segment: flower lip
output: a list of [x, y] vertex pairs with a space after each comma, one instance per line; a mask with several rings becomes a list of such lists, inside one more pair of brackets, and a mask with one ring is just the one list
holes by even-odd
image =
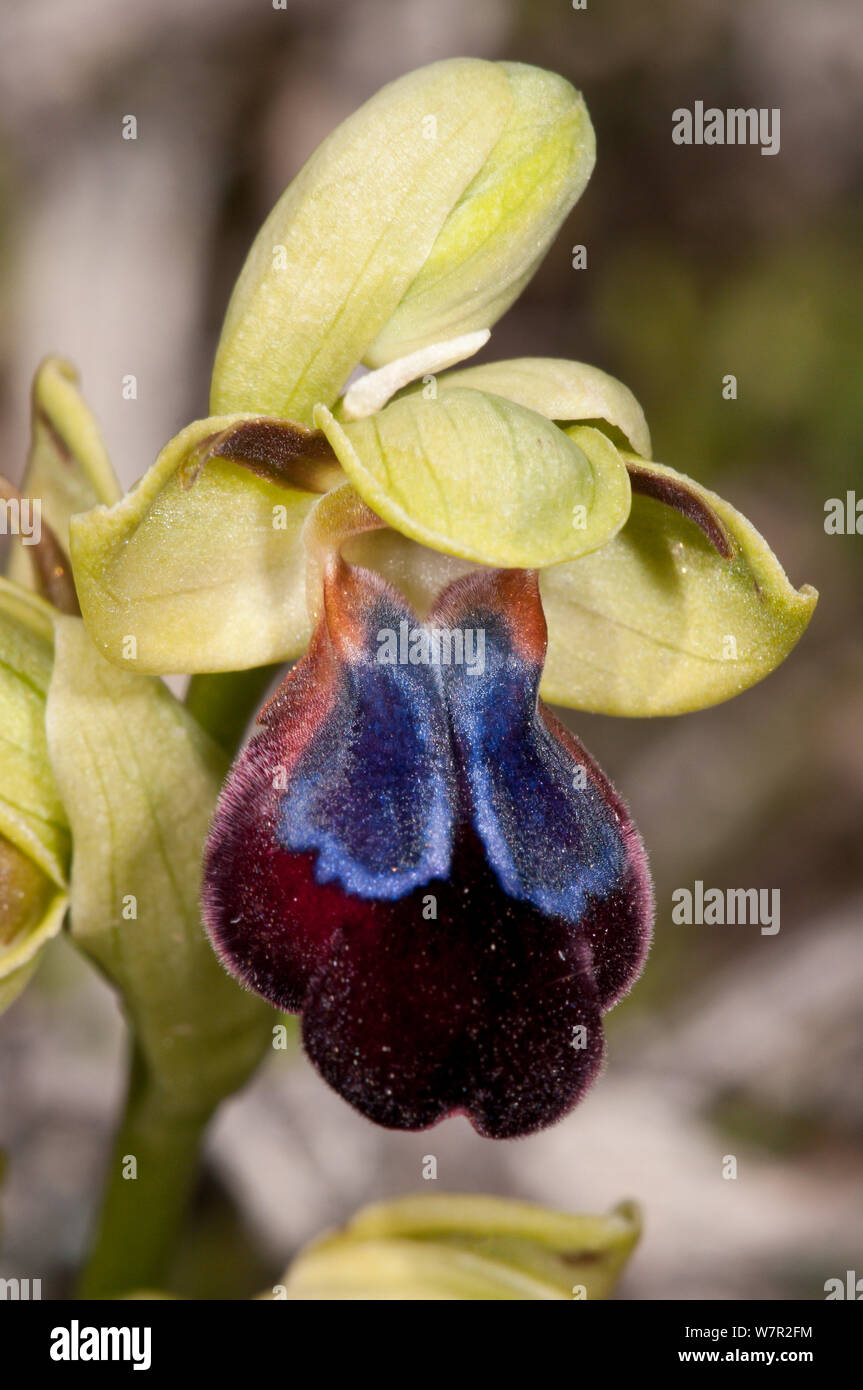
[[[463, 1112], [483, 1135], [511, 1138], [544, 1127], [575, 1105], [599, 1070], [604, 1052], [601, 1015], [640, 971], [649, 938], [652, 902], [643, 849], [624, 808], [596, 764], [537, 702], [546, 635], [535, 574], [517, 571], [481, 571], [453, 583], [421, 625], [399, 594], [377, 576], [334, 557], [324, 566], [324, 598], [313, 646], [262, 713], [260, 730], [234, 766], [214, 819], [205, 858], [204, 918], [214, 946], [229, 969], [279, 1007], [302, 1013], [305, 1050], [326, 1080], [367, 1117], [392, 1128], [418, 1129]], [[432, 630], [484, 633], [486, 665], [472, 674], [465, 663], [412, 660], [379, 662], [380, 635], [403, 624], [413, 636]]]

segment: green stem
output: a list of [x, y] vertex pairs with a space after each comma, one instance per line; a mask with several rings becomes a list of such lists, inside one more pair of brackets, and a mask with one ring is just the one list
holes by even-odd
[[[171, 1104], [170, 1095], [155, 1084], [137, 1047], [133, 1045], [125, 1112], [114, 1143], [96, 1239], [79, 1288], [83, 1298], [103, 1298], [131, 1292], [164, 1287], [180, 1227], [196, 1174], [199, 1144], [211, 1111], [198, 1109], [188, 1113]], [[246, 671], [194, 676], [185, 701], [192, 716], [231, 757], [279, 667], [267, 666]], [[127, 1175], [135, 1159], [135, 1177]]]
[[[186, 1114], [171, 1108], [164, 1093], [153, 1086], [140, 1053], [135, 1048], [131, 1058], [129, 1087], [124, 1116], [114, 1141], [96, 1239], [80, 1284], [79, 1297], [90, 1299], [106, 1298], [136, 1291], [163, 1289], [175, 1247], [177, 1236], [196, 1175], [199, 1143], [210, 1113]], [[131, 1176], [133, 1158], [135, 1176]]]

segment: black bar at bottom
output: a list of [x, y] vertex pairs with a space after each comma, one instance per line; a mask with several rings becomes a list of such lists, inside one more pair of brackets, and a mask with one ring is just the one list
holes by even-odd
[[[342, 1355], [349, 1375], [376, 1375], [398, 1363], [410, 1378], [437, 1373], [456, 1356], [466, 1371], [479, 1355], [485, 1380], [496, 1359], [510, 1356], [515, 1346], [532, 1361], [531, 1381], [552, 1352], [575, 1372], [588, 1373], [591, 1364], [602, 1373], [714, 1366], [809, 1367], [822, 1376], [853, 1362], [862, 1327], [859, 1310], [841, 1302], [638, 1302], [578, 1303], [546, 1312], [540, 1324], [510, 1308], [503, 1323], [476, 1307], [453, 1314], [438, 1303], [432, 1315], [428, 1307], [335, 1303], [318, 1314], [308, 1305], [273, 1302], [202, 1303], [181, 1301], [51, 1302], [0, 1302], [0, 1364], [11, 1355], [20, 1369], [47, 1375], [51, 1381], [135, 1374], [138, 1379], [188, 1372], [217, 1374], [221, 1382], [236, 1373], [244, 1387], [261, 1376], [300, 1377], [309, 1357], [331, 1377]], [[546, 1343], [532, 1338], [549, 1333], [572, 1341]], [[451, 1326], [463, 1336], [453, 1345]], [[519, 1373], [511, 1364], [507, 1370], [513, 1380]]]

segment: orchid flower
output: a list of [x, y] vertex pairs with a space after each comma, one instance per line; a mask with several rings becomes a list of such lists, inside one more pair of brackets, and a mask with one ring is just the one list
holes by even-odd
[[[555, 1121], [581, 1097], [603, 1061], [602, 1015], [638, 977], [651, 935], [652, 893], [640, 836], [609, 781], [543, 703], [631, 716], [680, 713], [722, 700], [760, 679], [790, 651], [809, 619], [815, 595], [792, 589], [766, 543], [735, 510], [684, 475], [651, 461], [649, 431], [638, 403], [624, 385], [587, 364], [534, 358], [461, 368], [521, 287], [585, 183], [593, 161], [593, 138], [582, 98], [558, 77], [516, 65], [455, 60], [420, 70], [386, 88], [323, 143], [265, 222], [237, 284], [215, 359], [210, 416], [180, 433], [129, 497], [72, 519], [72, 557], [82, 610], [91, 638], [109, 661], [121, 662], [131, 633], [138, 671], [233, 672], [303, 657], [260, 716], [260, 729], [227, 778], [204, 857], [204, 921], [224, 965], [280, 1009], [303, 1013], [305, 1049], [325, 1078], [366, 1116], [391, 1127], [419, 1128], [461, 1111], [487, 1136], [519, 1136]], [[411, 633], [429, 651], [435, 635], [482, 635], [484, 670], [409, 655], [383, 663], [382, 634]], [[373, 370], [344, 386], [361, 359]]]
[[[461, 1113], [486, 1137], [519, 1137], [556, 1121], [582, 1097], [603, 1063], [602, 1016], [635, 982], [649, 946], [654, 904], [644, 848], [622, 798], [549, 705], [621, 716], [675, 715], [704, 708], [753, 686], [786, 657], [805, 630], [818, 596], [792, 587], [767, 543], [733, 507], [683, 473], [653, 460], [645, 415], [627, 386], [587, 363], [537, 357], [464, 366], [529, 280], [591, 176], [595, 140], [583, 98], [559, 76], [519, 64], [455, 58], [412, 73], [387, 86], [323, 141], [265, 221], [235, 287], [215, 357], [208, 415], [185, 427], [123, 498], [67, 366], [44, 367], [33, 426], [48, 453], [35, 457], [23, 490], [45, 496], [64, 575], [68, 547], [80, 619], [0, 593], [0, 640], [9, 651], [29, 624], [31, 710], [40, 793], [0, 833], [43, 874], [26, 903], [20, 859], [0, 868], [7, 936], [38, 945], [71, 906], [71, 935], [119, 988], [135, 1034], [129, 1112], [117, 1143], [149, 1144], [155, 1173], [175, 1164], [188, 1186], [192, 1141], [218, 1101], [243, 1081], [259, 1058], [272, 1014], [240, 985], [280, 1009], [302, 1014], [305, 1050], [324, 1078], [354, 1107], [381, 1125], [414, 1130]], [[115, 1186], [89, 1288], [117, 1288], [118, 1235], [135, 1223], [144, 1274], [164, 1261], [165, 1227], [146, 1231]], [[276, 668], [296, 661], [260, 714], [252, 739], [226, 767]], [[16, 579], [50, 599], [45, 576], [15, 553]], [[26, 837], [33, 810], [56, 829], [56, 846]], [[192, 675], [184, 708], [158, 678]]]

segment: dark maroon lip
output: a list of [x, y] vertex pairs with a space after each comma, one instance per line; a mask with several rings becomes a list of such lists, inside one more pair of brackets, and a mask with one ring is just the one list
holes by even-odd
[[303, 1045], [318, 1071], [350, 1104], [379, 1125], [414, 1131], [461, 1113], [485, 1136], [511, 1139], [553, 1124], [582, 1097], [601, 1067], [604, 1051], [602, 1015], [637, 978], [649, 943], [653, 897], [641, 842], [620, 798], [580, 744], [544, 708], [538, 698], [546, 630], [535, 575], [521, 571], [483, 571], [459, 580], [442, 594], [425, 624], [482, 635], [483, 664], [379, 661], [380, 635], [419, 621], [398, 594], [374, 574], [339, 562], [329, 569], [322, 617], [311, 648], [261, 715], [261, 729], [234, 765], [217, 808], [205, 855], [203, 912], [210, 938], [227, 968], [280, 1009], [303, 1014]]

